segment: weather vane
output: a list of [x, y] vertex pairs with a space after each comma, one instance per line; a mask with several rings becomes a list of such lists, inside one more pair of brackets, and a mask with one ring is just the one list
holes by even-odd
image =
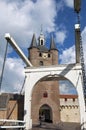
[[41, 24], [41, 34], [43, 34], [43, 24]]

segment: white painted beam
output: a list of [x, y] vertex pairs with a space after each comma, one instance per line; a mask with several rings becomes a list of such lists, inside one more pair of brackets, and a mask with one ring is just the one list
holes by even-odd
[[0, 128], [4, 129], [5, 127], [5, 129], [12, 128], [25, 128], [24, 124], [23, 126], [0, 126]]
[[14, 40], [10, 35], [11, 34], [7, 33], [5, 34], [5, 38], [10, 44], [13, 48], [18, 54], [27, 66], [33, 67], [32, 66], [32, 65], [30, 61], [28, 59], [24, 54], [20, 48], [19, 47]]
[[14, 120], [4, 119], [0, 119], [0, 122], [12, 122], [16, 123], [14, 122], [19, 123], [25, 123], [25, 121], [21, 120]]

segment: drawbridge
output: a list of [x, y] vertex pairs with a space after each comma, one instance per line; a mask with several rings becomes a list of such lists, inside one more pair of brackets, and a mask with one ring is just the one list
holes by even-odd
[[[36, 83], [41, 80], [45, 81], [54, 80], [68, 80], [73, 84], [77, 91], [78, 95], [80, 111], [81, 129], [85, 128], [86, 130], [86, 104], [85, 99], [86, 91], [85, 93], [86, 88], [85, 83], [85, 70], [84, 66], [83, 51], [81, 39], [80, 29], [80, 25], [79, 20], [78, 22], [75, 26], [75, 30], [76, 48], [76, 63], [72, 64], [65, 65], [58, 65], [52, 66], [34, 67], [24, 54], [17, 44], [16, 43], [14, 39], [9, 35], [11, 34], [5, 34], [5, 38], [10, 44], [13, 48], [17, 52], [20, 57], [25, 63], [27, 65], [25, 69], [24, 68], [25, 72], [26, 79], [25, 82], [25, 90], [24, 107], [24, 121], [12, 120], [5, 120], [1, 119], [0, 121], [3, 122], [11, 122], [11, 124], [14, 123], [14, 125], [10, 126], [0, 126], [0, 128], [24, 128], [27, 130], [31, 129], [32, 127], [31, 110], [31, 97], [33, 88]], [[80, 6], [80, 1], [74, 0], [75, 10], [79, 16]], [[76, 4], [77, 3], [79, 4]]]

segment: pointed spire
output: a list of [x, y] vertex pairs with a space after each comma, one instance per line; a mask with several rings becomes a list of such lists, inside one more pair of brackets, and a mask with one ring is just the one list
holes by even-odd
[[37, 43], [36, 38], [34, 33], [32, 39], [32, 40], [30, 48], [37, 47]]
[[53, 36], [52, 34], [51, 39], [50, 50], [56, 50], [56, 47]]
[[43, 26], [41, 24], [41, 28], [40, 32], [41, 30], [40, 35], [38, 39], [39, 41], [39, 45], [43, 45], [41, 46], [45, 45], [45, 38], [43, 32], [43, 27], [42, 29]]

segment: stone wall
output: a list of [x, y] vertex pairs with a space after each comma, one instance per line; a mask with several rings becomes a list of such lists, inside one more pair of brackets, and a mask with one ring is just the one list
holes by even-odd
[[66, 122], [80, 122], [80, 113], [78, 101], [78, 96], [76, 95], [60, 95], [60, 109], [61, 121]]

